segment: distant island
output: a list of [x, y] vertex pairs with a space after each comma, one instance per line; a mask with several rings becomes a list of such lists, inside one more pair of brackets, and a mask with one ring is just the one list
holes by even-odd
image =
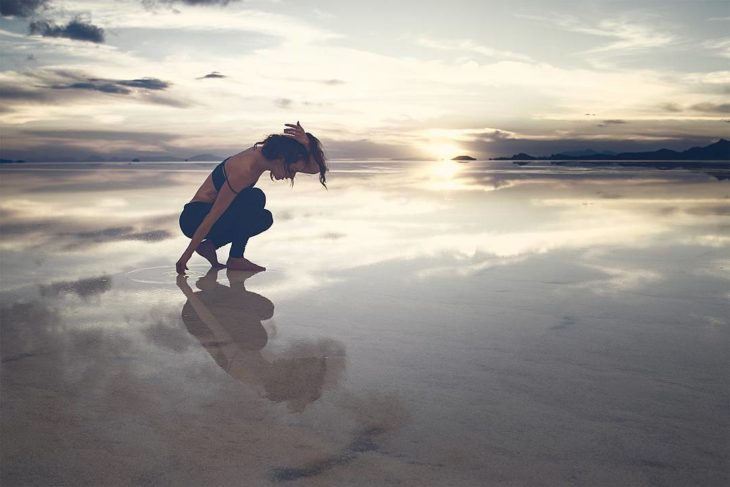
[[461, 155], [453, 158], [451, 159], [454, 161], [472, 161], [476, 160], [476, 158], [466, 155]]
[[198, 154], [190, 157], [185, 160], [187, 161], [218, 161], [223, 159], [223, 158], [217, 155], [206, 153], [204, 154]]
[[645, 152], [625, 152], [621, 153], [601, 152], [590, 150], [559, 153], [548, 156], [535, 157], [525, 153], [519, 153], [509, 157], [503, 157], [491, 158], [491, 160], [510, 160], [521, 166], [530, 163], [524, 161], [541, 160], [549, 160], [558, 165], [568, 165], [572, 161], [703, 161], [730, 161], [730, 141], [722, 138], [718, 141], [705, 147], [694, 147], [681, 152], [667, 149]]

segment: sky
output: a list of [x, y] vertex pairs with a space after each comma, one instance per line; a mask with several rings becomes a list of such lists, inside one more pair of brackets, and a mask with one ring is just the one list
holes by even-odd
[[330, 159], [399, 158], [443, 158], [466, 154], [481, 158], [526, 152], [537, 156], [572, 150], [655, 150], [663, 147], [678, 150], [711, 143], [730, 133], [730, 8], [726, 0], [611, 0], [578, 2], [559, 0], [344, 1], [328, 0], [2, 0], [0, 26], [0, 158], [36, 161], [185, 159], [199, 154], [231, 155], [296, 121], [321, 139]]

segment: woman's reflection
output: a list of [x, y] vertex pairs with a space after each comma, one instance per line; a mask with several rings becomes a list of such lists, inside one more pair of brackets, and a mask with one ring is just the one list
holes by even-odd
[[253, 274], [236, 271], [227, 271], [230, 287], [224, 286], [217, 281], [218, 269], [212, 269], [196, 282], [197, 292], [193, 292], [184, 275], [177, 276], [177, 285], [188, 298], [182, 310], [182, 318], [189, 332], [197, 338], [221, 368], [233, 377], [257, 389], [260, 394], [275, 402], [286, 402], [291, 411], [303, 411], [308, 404], [317, 400], [321, 396], [323, 389], [336, 385], [344, 365], [344, 346], [332, 340], [322, 340], [310, 342], [299, 342], [272, 360], [265, 359], [261, 352], [268, 342], [268, 334], [261, 321], [273, 317], [274, 305], [269, 299], [245, 289], [245, 280]]

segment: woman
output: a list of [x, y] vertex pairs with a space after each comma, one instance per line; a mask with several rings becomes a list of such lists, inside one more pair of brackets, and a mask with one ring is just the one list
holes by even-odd
[[[264, 171], [270, 171], [271, 180], [290, 179], [292, 183], [297, 172], [317, 174], [322, 185], [326, 187], [325, 174], [328, 170], [320, 142], [298, 124], [287, 124], [283, 135], [271, 135], [263, 141], [221, 162], [204, 181], [190, 202], [186, 204], [180, 217], [180, 226], [183, 232], [191, 241], [176, 264], [177, 274], [183, 274], [188, 269], [186, 264], [195, 252], [207, 259], [214, 268], [228, 267], [233, 270], [262, 271], [266, 268], [258, 265], [243, 257], [248, 239], [268, 229], [273, 222], [271, 213], [264, 208], [266, 199], [264, 192], [254, 186]], [[216, 249], [231, 242], [229, 257], [226, 265], [218, 263]]]

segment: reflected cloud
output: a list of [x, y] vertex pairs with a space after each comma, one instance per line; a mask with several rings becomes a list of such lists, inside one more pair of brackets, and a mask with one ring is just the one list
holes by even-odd
[[98, 277], [81, 279], [73, 281], [68, 281], [54, 282], [49, 285], [40, 285], [39, 288], [40, 295], [43, 297], [54, 297], [66, 294], [75, 294], [84, 299], [88, 299], [92, 296], [102, 294], [110, 290], [112, 286], [112, 280], [111, 276], [105, 275]]
[[401, 427], [409, 418], [409, 414], [399, 396], [394, 394], [371, 392], [360, 395], [346, 395], [339, 401], [339, 406], [349, 413], [358, 426], [350, 442], [341, 449], [338, 453], [311, 461], [300, 467], [273, 467], [269, 474], [271, 479], [278, 482], [297, 480], [320, 475], [336, 467], [346, 465], [354, 461], [361, 455], [368, 452], [376, 452], [380, 449], [378, 442], [386, 435]]
[[[133, 209], [129, 214], [115, 209], [127, 207], [122, 199], [102, 199], [97, 207], [89, 205], [65, 209], [57, 205], [40, 203], [36, 201], [11, 199], [0, 204], [0, 232], [4, 236], [2, 246], [6, 249], [34, 249], [51, 247], [61, 250], [83, 250], [95, 245], [111, 242], [128, 241], [157, 242], [177, 237], [178, 229], [177, 221], [179, 216], [177, 213], [162, 215], [141, 215]], [[114, 222], [120, 223], [116, 225], [109, 225]]]
[[647, 269], [612, 267], [597, 265], [588, 265], [588, 267], [595, 269], [606, 274], [609, 278], [587, 283], [583, 285], [597, 294], [603, 294], [632, 291], [644, 288], [650, 284], [656, 283], [663, 278], [663, 274], [659, 272]]
[[230, 286], [224, 286], [217, 281], [218, 270], [212, 269], [195, 283], [199, 292], [194, 292], [184, 276], [177, 276], [178, 287], [188, 299], [182, 309], [182, 319], [189, 332], [196, 337], [221, 368], [237, 380], [257, 390], [259, 394], [274, 402], [285, 402], [290, 411], [301, 412], [311, 403], [319, 399], [325, 389], [335, 387], [345, 366], [345, 350], [343, 345], [333, 340], [300, 341], [271, 358], [265, 358], [263, 351], [270, 337], [261, 322], [272, 318], [275, 306], [269, 299], [245, 289], [245, 280], [253, 274], [234, 271], [228, 271]]

